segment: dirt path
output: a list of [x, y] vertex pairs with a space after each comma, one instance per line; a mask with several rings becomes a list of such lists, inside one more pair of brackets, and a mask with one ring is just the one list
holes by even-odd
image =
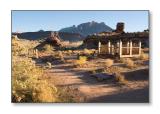
[[[148, 102], [149, 93], [148, 90], [148, 82], [143, 80], [139, 81], [130, 82], [129, 85], [130, 86], [124, 86], [122, 87], [117, 85], [113, 83], [103, 82], [98, 82], [95, 78], [90, 76], [88, 72], [83, 68], [79, 69], [73, 68], [71, 64], [64, 64], [54, 63], [54, 67], [52, 69], [46, 70], [47, 74], [50, 78], [51, 83], [53, 83], [57, 86], [65, 86], [63, 87], [71, 86], [77, 89], [78, 91], [84, 95], [86, 101], [84, 102]], [[56, 81], [56, 82], [53, 81], [57, 80]]]
[[73, 87], [78, 89], [85, 97], [87, 99], [91, 99], [91, 98], [100, 96], [110, 92], [112, 92], [116, 90], [116, 88], [107, 88], [112, 85], [107, 85], [103, 83], [97, 82], [94, 78], [89, 76], [89, 75], [86, 71], [78, 70], [73, 70], [72, 68], [68, 68], [67, 64], [58, 64], [60, 65], [55, 65], [53, 69], [47, 71], [53, 80], [52, 81], [56, 80], [56, 85], [61, 86], [73, 86]]

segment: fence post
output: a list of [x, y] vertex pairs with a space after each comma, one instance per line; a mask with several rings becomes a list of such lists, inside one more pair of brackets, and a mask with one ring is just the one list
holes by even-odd
[[132, 40], [130, 40], [130, 57], [132, 57]]
[[111, 52], [111, 48], [110, 41], [108, 41], [108, 54], [112, 53]]
[[123, 56], [122, 55], [122, 41], [120, 39], [119, 44], [119, 57]]
[[127, 41], [127, 55], [129, 52], [129, 41]]
[[141, 41], [139, 41], [139, 57], [141, 54]]
[[100, 55], [101, 44], [100, 40], [98, 43], [98, 52]]

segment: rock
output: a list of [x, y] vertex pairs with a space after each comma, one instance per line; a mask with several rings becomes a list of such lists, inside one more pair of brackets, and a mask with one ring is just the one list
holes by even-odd
[[46, 40], [46, 42], [54, 46], [61, 46], [62, 44], [61, 45], [61, 40], [58, 34], [59, 33], [53, 32], [51, 32], [51, 34]]
[[105, 73], [99, 73], [91, 75], [96, 78], [97, 78], [98, 81], [108, 80], [109, 79], [113, 79], [114, 77], [114, 75]]
[[41, 42], [40, 44], [35, 47], [35, 49], [42, 50], [43, 50], [43, 49], [45, 45], [49, 45], [53, 47], [51, 48], [55, 48], [62, 47], [62, 40], [59, 36], [57, 32], [51, 32], [49, 36], [50, 37], [47, 37], [45, 41]]

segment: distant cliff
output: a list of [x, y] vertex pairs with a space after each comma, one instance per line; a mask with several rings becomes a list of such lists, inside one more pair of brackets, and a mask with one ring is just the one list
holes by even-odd
[[[61, 39], [65, 40], [66, 41], [82, 41], [87, 35], [91, 35], [95, 33], [104, 32], [104, 31], [106, 32], [110, 32], [114, 30], [108, 26], [103, 22], [99, 23], [93, 21], [91, 22], [83, 23], [77, 26], [75, 26], [64, 28], [58, 31], [58, 33]], [[13, 34], [17, 34], [18, 37], [24, 39], [33, 40], [37, 40], [46, 38], [50, 35], [51, 31], [47, 31], [41, 30], [36, 32], [32, 32], [16, 33], [11, 33]]]
[[[37, 32], [32, 32], [18, 33], [12, 33], [13, 35], [17, 35], [18, 37], [19, 38], [31, 40], [37, 40], [46, 38], [50, 36], [51, 31], [39, 31]], [[77, 33], [70, 33], [62, 32], [58, 32], [58, 34], [62, 40], [69, 41], [74, 41], [72, 42], [79, 41], [80, 41], [84, 39], [85, 38], [81, 35]]]
[[104, 22], [99, 23], [94, 21], [90, 22], [80, 24], [77, 26], [74, 25], [70, 27], [64, 28], [58, 31], [61, 32], [76, 33], [78, 33], [82, 35], [83, 36], [91, 35], [92, 34], [102, 32], [104, 31], [109, 32], [113, 31], [113, 29], [105, 24]]

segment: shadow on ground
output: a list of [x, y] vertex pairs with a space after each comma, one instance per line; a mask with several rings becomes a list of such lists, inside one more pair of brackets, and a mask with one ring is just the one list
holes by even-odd
[[92, 103], [99, 103], [97, 102], [102, 103], [149, 103], [149, 90], [148, 86], [141, 89], [133, 90], [132, 90], [124, 92], [119, 92], [109, 95], [108, 95], [97, 97], [93, 99], [88, 100], [87, 102]]
[[149, 79], [149, 69], [147, 68], [145, 69], [141, 69], [127, 72], [123, 73], [125, 77], [125, 79], [129, 80], [130, 81], [138, 81], [138, 80], [140, 81], [144, 81]]

